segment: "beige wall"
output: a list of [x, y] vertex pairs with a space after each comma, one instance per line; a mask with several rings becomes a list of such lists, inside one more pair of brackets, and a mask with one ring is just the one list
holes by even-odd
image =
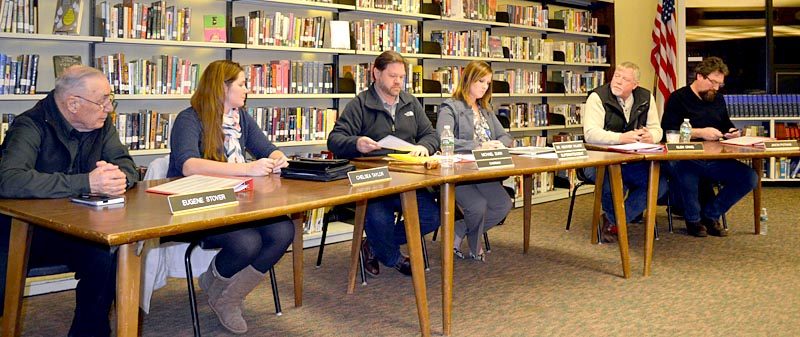
[[616, 0], [614, 4], [615, 8], [615, 41], [616, 62], [630, 61], [636, 63], [641, 69], [641, 77], [640, 86], [652, 90], [654, 81], [654, 71], [650, 63], [650, 52], [652, 45], [651, 35], [656, 11], [657, 0]]

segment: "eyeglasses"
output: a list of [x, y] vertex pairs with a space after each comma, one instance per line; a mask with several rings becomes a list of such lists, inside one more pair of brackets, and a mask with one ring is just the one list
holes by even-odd
[[719, 88], [723, 88], [725, 85], [725, 83], [724, 82], [720, 82], [710, 78], [708, 76], [704, 76], [704, 78], [710, 81], [713, 87], [714, 86], [715, 86]]
[[119, 103], [114, 99], [114, 95], [112, 92], [105, 101], [104, 103], [99, 103], [78, 95], [74, 95], [74, 96], [84, 100], [93, 104], [97, 106], [101, 109], [104, 110], [107, 106], [111, 105], [112, 111], [117, 109], [116, 108]]

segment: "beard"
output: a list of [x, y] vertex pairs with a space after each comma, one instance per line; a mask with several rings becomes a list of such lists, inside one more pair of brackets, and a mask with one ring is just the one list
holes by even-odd
[[717, 90], [710, 89], [712, 90], [708, 90], [700, 92], [699, 91], [699, 95], [702, 99], [703, 100], [707, 102], [713, 102], [715, 99], [717, 94]]
[[396, 87], [391, 83], [385, 83], [382, 81], [376, 81], [376, 85], [377, 89], [381, 91], [384, 94], [392, 97], [396, 97], [399, 96], [400, 91], [402, 91], [402, 86], [398, 86]]

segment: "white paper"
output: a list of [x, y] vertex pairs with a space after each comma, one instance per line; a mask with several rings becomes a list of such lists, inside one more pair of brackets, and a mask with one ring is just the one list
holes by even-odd
[[389, 135], [378, 141], [378, 145], [385, 149], [390, 149], [400, 151], [413, 151], [414, 145], [392, 135]]
[[632, 143], [619, 145], [614, 145], [608, 147], [616, 150], [626, 151], [641, 152], [655, 152], [662, 151], [663, 147], [659, 144], [653, 144], [647, 143], [636, 142]]
[[350, 29], [348, 21], [343, 21], [331, 20], [330, 23], [331, 48], [338, 49], [350, 49]]
[[544, 147], [529, 146], [525, 147], [521, 147], [509, 148], [509, 153], [513, 154], [528, 155], [535, 155], [541, 153], [555, 152], [554, 148], [550, 147]]
[[[455, 154], [454, 157], [454, 162], [472, 162], [476, 161], [475, 157], [471, 154]], [[431, 158], [436, 159], [442, 161], [440, 160], [444, 157], [441, 155], [433, 155], [435, 156], [431, 156]]]
[[525, 157], [533, 158], [550, 159], [558, 159], [557, 154], [554, 152], [548, 152], [546, 153], [534, 154], [524, 155], [521, 156]]

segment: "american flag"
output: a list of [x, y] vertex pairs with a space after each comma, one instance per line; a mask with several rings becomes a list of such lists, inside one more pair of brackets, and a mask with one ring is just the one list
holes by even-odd
[[676, 88], [676, 40], [675, 33], [676, 29], [675, 4], [675, 0], [659, 0], [652, 34], [653, 46], [650, 59], [655, 71], [657, 78], [657, 83], [655, 92], [655, 96], [658, 107], [658, 111], [662, 114], [664, 104], [669, 96]]

